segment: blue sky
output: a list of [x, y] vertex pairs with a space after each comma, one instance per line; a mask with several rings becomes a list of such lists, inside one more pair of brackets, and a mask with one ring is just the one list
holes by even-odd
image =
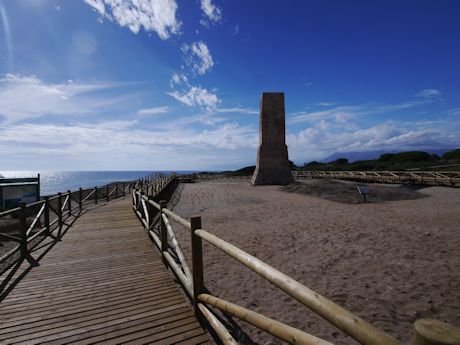
[[258, 136], [259, 97], [263, 91], [285, 91], [287, 141], [290, 159], [299, 164], [326, 156], [337, 151], [411, 150], [460, 146], [460, 1], [381, 1], [167, 0], [0, 0], [0, 170], [149, 170], [230, 169], [255, 164]]

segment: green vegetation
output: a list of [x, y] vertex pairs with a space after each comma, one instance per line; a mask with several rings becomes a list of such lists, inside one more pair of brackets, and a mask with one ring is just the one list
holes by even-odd
[[232, 175], [239, 176], [251, 175], [253, 174], [256, 167], [257, 166], [247, 166], [249, 167], [245, 167], [232, 172], [231, 173]]
[[316, 161], [309, 162], [304, 164], [301, 170], [317, 171], [322, 170], [357, 171], [384, 170], [395, 170], [399, 171], [404, 170], [460, 170], [460, 148], [444, 153], [441, 158], [437, 154], [432, 154], [422, 151], [412, 151], [396, 153], [390, 153], [382, 154], [378, 159], [372, 160], [362, 160], [351, 163], [345, 158], [340, 158], [334, 161], [327, 163], [320, 163]]
[[[395, 171], [414, 170], [460, 170], [460, 148], [444, 153], [441, 158], [437, 154], [432, 154], [422, 151], [412, 151], [396, 153], [387, 153], [380, 155], [379, 159], [369, 160], [361, 160], [350, 163], [347, 158], [339, 158], [334, 161], [327, 163], [321, 163], [317, 161], [306, 162], [303, 166], [297, 166], [291, 161], [289, 161], [290, 169], [295, 170], [320, 171], [324, 170], [333, 171], [354, 171], [391, 170]], [[208, 172], [201, 172], [200, 175], [246, 176], [253, 175], [256, 166], [248, 166], [234, 171]]]
[[457, 149], [450, 151], [443, 154], [441, 158], [441, 159], [446, 160], [460, 160], [460, 149]]

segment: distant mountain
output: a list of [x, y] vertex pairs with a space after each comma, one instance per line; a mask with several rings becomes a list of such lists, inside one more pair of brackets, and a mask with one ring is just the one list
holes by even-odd
[[[350, 163], [361, 160], [371, 160], [379, 158], [381, 154], [391, 153], [395, 153], [404, 152], [402, 150], [386, 151], [383, 150], [379, 151], [368, 151], [360, 152], [356, 151], [344, 152], [336, 152], [319, 161], [322, 163], [326, 163], [334, 161], [340, 158], [347, 158]], [[453, 150], [453, 148], [445, 148], [441, 149], [424, 149], [410, 150], [412, 151], [423, 151], [427, 152], [431, 154], [436, 154], [440, 156], [446, 152]], [[409, 150], [403, 150], [408, 152]]]

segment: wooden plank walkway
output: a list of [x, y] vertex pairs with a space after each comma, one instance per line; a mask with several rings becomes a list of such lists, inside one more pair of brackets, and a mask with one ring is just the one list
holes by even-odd
[[85, 344], [91, 343], [122, 344], [197, 344], [212, 343], [211, 339], [196, 320], [189, 302], [174, 282], [172, 274], [166, 269], [158, 253], [153, 247], [132, 210], [130, 198], [124, 198], [96, 208], [81, 216], [60, 242], [49, 251], [40, 262], [40, 266], [32, 269], [0, 304], [0, 344], [16, 343]]

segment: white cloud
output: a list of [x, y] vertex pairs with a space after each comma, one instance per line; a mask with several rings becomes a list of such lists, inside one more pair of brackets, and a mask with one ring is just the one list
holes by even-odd
[[252, 108], [237, 107], [234, 107], [230, 108], [217, 108], [212, 111], [215, 113], [232, 113], [251, 114], [259, 114], [259, 110]]
[[323, 102], [318, 102], [317, 104], [318, 106], [322, 106], [326, 107], [335, 105], [336, 104], [331, 102], [327, 102], [321, 101]]
[[450, 109], [448, 112], [449, 115], [460, 115], [460, 108], [453, 108], [455, 109]]
[[77, 32], [73, 34], [72, 38], [74, 47], [75, 47], [77, 52], [81, 54], [90, 55], [94, 53], [97, 49], [97, 42], [94, 36], [90, 33], [86, 31], [77, 31]]
[[128, 27], [133, 33], [137, 34], [142, 27], [147, 32], [156, 32], [161, 39], [168, 39], [171, 35], [175, 35], [180, 33], [181, 22], [176, 18], [177, 4], [175, 0], [85, 0], [86, 3], [91, 6], [103, 17], [116, 22], [123, 27]]
[[440, 91], [436, 89], [426, 89], [421, 91], [416, 94], [417, 97], [433, 98], [437, 98], [441, 96], [442, 95], [441, 91]]
[[[325, 110], [315, 111], [308, 111], [293, 113], [288, 117], [288, 122], [292, 124], [306, 122], [312, 122], [320, 120], [335, 120], [343, 122], [362, 116], [367, 115], [389, 113], [414, 108], [425, 104], [430, 101], [412, 101], [398, 104], [372, 105], [339, 106]], [[325, 106], [325, 103], [320, 103], [317, 105]]]
[[[460, 139], [459, 133], [447, 127], [441, 128], [426, 127], [423, 123], [412, 123], [408, 124], [393, 122], [384, 123], [365, 128], [348, 128], [336, 123], [325, 123], [318, 122], [313, 126], [302, 130], [296, 134], [288, 132], [287, 141], [291, 154], [298, 159], [309, 159], [313, 156], [316, 159], [334, 152], [359, 151], [386, 150], [390, 151], [411, 150], [421, 150], [429, 148], [456, 146]], [[321, 152], [317, 155], [313, 152]]]
[[201, 0], [201, 11], [202, 9], [204, 16], [205, 14], [205, 19], [201, 20], [200, 23], [205, 26], [208, 26], [208, 20], [212, 23], [216, 23], [220, 21], [222, 17], [222, 13], [220, 8], [213, 4], [211, 0]]
[[236, 24], [233, 29], [232, 31], [232, 35], [235, 36], [239, 34], [240, 30], [240, 29], [238, 24]]
[[[185, 117], [177, 121], [170, 123], [171, 125], [184, 126], [194, 123], [200, 123], [205, 125], [214, 126], [229, 121], [230, 119], [226, 114], [234, 113], [239, 114], [249, 114], [251, 115], [260, 113], [256, 109], [240, 107], [226, 108], [216, 108], [210, 109], [205, 109], [206, 111], [202, 113], [196, 115]], [[220, 116], [219, 114], [224, 114], [224, 116]]]
[[137, 115], [144, 116], [153, 115], [162, 114], [166, 113], [170, 111], [170, 107], [166, 106], [162, 106], [160, 107], [148, 108], [140, 109], [137, 111]]
[[85, 2], [91, 6], [96, 10], [102, 15], [106, 15], [105, 6], [103, 0], [84, 0]]
[[181, 73], [174, 73], [171, 78], [170, 81], [170, 87], [173, 88], [177, 85], [188, 84], [188, 79], [186, 75]]
[[[134, 170], [142, 168], [147, 169], [180, 169], [205, 169], [214, 163], [224, 167], [230, 161], [237, 161], [249, 155], [253, 156], [257, 143], [257, 130], [248, 126], [240, 126], [236, 123], [226, 123], [212, 130], [197, 130], [189, 127], [183, 128], [173, 127], [160, 131], [139, 129], [135, 121], [103, 121], [95, 123], [79, 123], [68, 125], [44, 124], [22, 124], [2, 126], [0, 130], [0, 166], [13, 168], [20, 167], [24, 168], [24, 163], [38, 166], [46, 161], [47, 167], [57, 169], [56, 162], [68, 161], [69, 166], [82, 168], [117, 169], [124, 166]], [[228, 159], [221, 160], [224, 151], [228, 152]], [[93, 157], [98, 157], [92, 161]]]
[[198, 41], [200, 42], [195, 42], [189, 45], [185, 44], [180, 48], [185, 55], [185, 60], [187, 64], [192, 67], [193, 71], [201, 75], [205, 74], [214, 64], [212, 57], [209, 50], [207, 46], [203, 41]]
[[20, 121], [31, 118], [38, 118], [52, 115], [56, 116], [65, 115], [77, 115], [94, 113], [100, 110], [120, 103], [129, 96], [115, 97], [97, 97], [96, 92], [101, 91], [108, 90], [118, 86], [120, 84], [99, 82], [83, 83], [69, 81], [62, 83], [47, 83], [33, 76], [24, 76], [13, 74], [6, 74], [0, 81], [0, 114], [6, 123], [11, 123]]
[[204, 88], [192, 86], [186, 93], [182, 93], [175, 91], [166, 93], [174, 97], [178, 101], [188, 106], [198, 106], [205, 109], [211, 110], [215, 108], [220, 101], [218, 97], [213, 93]]

